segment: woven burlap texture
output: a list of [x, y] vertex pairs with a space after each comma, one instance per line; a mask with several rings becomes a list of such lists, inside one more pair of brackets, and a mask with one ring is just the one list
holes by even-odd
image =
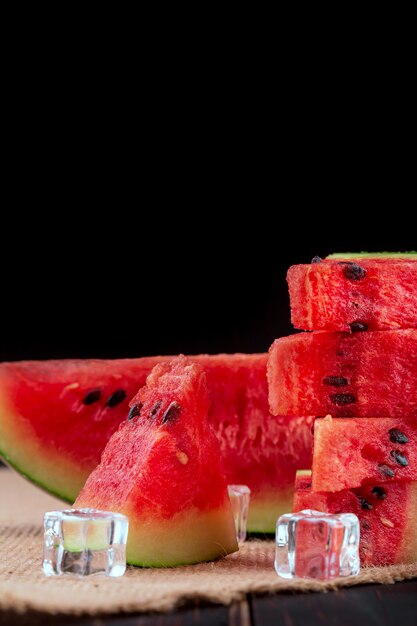
[[[17, 611], [36, 610], [51, 613], [84, 614], [96, 614], [124, 612], [166, 611], [195, 599], [227, 604], [243, 598], [246, 593], [273, 593], [290, 590], [305, 591], [323, 591], [339, 587], [368, 583], [390, 583], [417, 577], [417, 564], [363, 570], [359, 576], [326, 583], [310, 581], [288, 581], [278, 578], [273, 568], [274, 550], [274, 541], [252, 541], [245, 544], [239, 552], [212, 563], [169, 569], [144, 569], [129, 567], [124, 577], [114, 580], [96, 577], [81, 579], [60, 577], [47, 579], [41, 571], [42, 549], [42, 531], [40, 521], [45, 510], [62, 507], [62, 503], [42, 493], [10, 472], [2, 471], [0, 475], [0, 609]], [[6, 502], [15, 504], [7, 507]], [[16, 492], [21, 496], [16, 499]]]

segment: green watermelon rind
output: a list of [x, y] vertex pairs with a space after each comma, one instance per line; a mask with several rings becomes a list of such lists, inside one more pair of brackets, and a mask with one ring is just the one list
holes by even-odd
[[[11, 461], [9, 457], [0, 450], [0, 458], [6, 465], [19, 473], [24, 478], [34, 485], [40, 488], [47, 493], [63, 501], [72, 505], [75, 500], [71, 497], [67, 496], [45, 484], [41, 481], [32, 477], [30, 474], [23, 470], [18, 465]], [[256, 521], [258, 522], [251, 525], [247, 532], [257, 535], [270, 535], [275, 533], [275, 524], [263, 523], [258, 520]], [[285, 512], [283, 508], [279, 509], [278, 516]], [[140, 564], [134, 564], [140, 566]]]
[[32, 476], [24, 470], [17, 464], [12, 461], [9, 456], [0, 449], [0, 459], [8, 466], [19, 473], [23, 477], [30, 482], [40, 488], [44, 491], [56, 497], [64, 502], [71, 504], [73, 503], [73, 499], [69, 497], [64, 495], [60, 492], [43, 483], [43, 482]]
[[[63, 501], [72, 505], [74, 501], [73, 498], [65, 495], [61, 492], [53, 489], [50, 486], [35, 478], [25, 470], [22, 469], [19, 465], [14, 462], [0, 448], [0, 458], [6, 465], [19, 473], [24, 478], [47, 493]], [[261, 535], [270, 535], [275, 533], [275, 524], [267, 523], [266, 524], [257, 519], [248, 530], [248, 532]], [[279, 509], [278, 516], [285, 512], [284, 507]]]
[[207, 563], [212, 562], [219, 558], [223, 558], [216, 555], [211, 556], [213, 557], [208, 556], [207, 558], [201, 559], [195, 559], [186, 560], [182, 561], [181, 559], [177, 561], [173, 564], [165, 565], [158, 561], [146, 561], [146, 563], [135, 559], [129, 558], [128, 565], [147, 569], [152, 568], [161, 568], [172, 569], [178, 567], [190, 565], [196, 565], [202, 563]]
[[343, 253], [333, 253], [327, 256], [325, 260], [342, 259], [347, 259], [352, 258], [356, 259], [360, 258], [365, 259], [389, 258], [398, 259], [403, 259], [405, 260], [412, 259], [410, 260], [417, 259], [417, 251], [411, 251], [407, 252], [365, 252], [355, 253], [351, 252]]
[[296, 471], [296, 477], [311, 477], [312, 473], [312, 470], [310, 469], [300, 469]]

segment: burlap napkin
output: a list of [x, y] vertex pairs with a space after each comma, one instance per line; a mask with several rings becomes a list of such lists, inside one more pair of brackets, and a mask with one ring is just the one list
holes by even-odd
[[17, 611], [36, 610], [50, 613], [91, 614], [125, 612], [167, 611], [191, 599], [198, 599], [226, 604], [243, 598], [246, 593], [278, 592], [291, 590], [304, 591], [319, 591], [367, 583], [390, 583], [417, 577], [417, 564], [378, 568], [364, 569], [359, 576], [326, 583], [310, 581], [286, 581], [277, 577], [273, 567], [274, 541], [248, 541], [238, 553], [212, 563], [169, 569], [143, 569], [130, 567], [124, 577], [113, 580], [95, 577], [88, 579], [58, 578], [46, 578], [41, 571], [42, 547], [42, 533], [41, 524], [43, 511], [63, 507], [62, 503], [43, 493], [10, 471], [0, 471], [0, 609]]

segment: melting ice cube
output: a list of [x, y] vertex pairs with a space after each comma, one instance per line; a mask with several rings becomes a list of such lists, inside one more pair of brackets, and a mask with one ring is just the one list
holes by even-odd
[[348, 513], [334, 515], [311, 510], [305, 510], [300, 512], [282, 515], [277, 521], [276, 532], [276, 547], [275, 568], [279, 576], [286, 578], [300, 577], [324, 580], [344, 576], [356, 575], [360, 572], [359, 543], [360, 534], [359, 521], [356, 515]]
[[126, 546], [128, 531], [128, 518], [122, 514], [92, 509], [69, 509], [47, 512], [44, 516], [44, 549], [43, 572], [49, 576], [67, 574], [82, 576], [98, 574], [114, 577], [122, 576], [126, 568]]
[[247, 521], [251, 490], [245, 485], [228, 485], [228, 491], [235, 523], [237, 539], [239, 544], [242, 544], [246, 539]]

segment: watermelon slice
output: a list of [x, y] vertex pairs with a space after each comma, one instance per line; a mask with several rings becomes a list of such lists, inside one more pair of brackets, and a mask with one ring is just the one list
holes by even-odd
[[402, 418], [344, 418], [333, 419], [329, 416], [323, 419], [316, 419], [314, 426], [314, 446], [312, 470], [313, 474], [312, 487], [314, 491], [334, 492], [367, 484], [397, 480], [417, 480], [417, 420]]
[[90, 476], [74, 504], [78, 508], [90, 507], [123, 513], [129, 517], [129, 532], [127, 548], [127, 562], [141, 566], [165, 567], [211, 560], [237, 550], [236, 533], [225, 478], [222, 472], [218, 442], [207, 421], [210, 401], [204, 372], [201, 367], [183, 357], [178, 357], [170, 362], [157, 365], [149, 376], [145, 387], [141, 389], [132, 401], [128, 420], [123, 423], [107, 444], [100, 464]]
[[338, 333], [318, 332], [298, 334], [276, 340], [270, 349], [268, 370], [270, 411], [274, 414], [286, 415], [305, 414], [320, 416], [330, 414], [334, 416], [405, 417], [417, 417], [417, 329], [405, 329], [393, 331], [372, 331], [361, 333]]
[[332, 255], [326, 260], [303, 265], [290, 266], [287, 276], [290, 295], [292, 324], [297, 328], [309, 330], [355, 331], [406, 328], [417, 328], [417, 253], [394, 255], [390, 254], [380, 255], [365, 254], [357, 255]]
[[[109, 439], [127, 415], [129, 401], [146, 379], [154, 365], [172, 357], [152, 357], [139, 359], [26, 362], [0, 364], [0, 454], [19, 471], [47, 490], [71, 502], [75, 500], [88, 475], [99, 463], [101, 453]], [[212, 402], [209, 414], [209, 420], [220, 442], [224, 470], [229, 484], [247, 484], [252, 490], [248, 530], [260, 532], [273, 532], [277, 516], [291, 509], [296, 468], [311, 465], [312, 436], [310, 430], [312, 419], [301, 417], [271, 417], [268, 407], [266, 371], [267, 354], [245, 355], [202, 355], [192, 358], [204, 367]]]
[[358, 516], [360, 523], [360, 556], [362, 565], [388, 565], [398, 563], [414, 563], [417, 559], [417, 534], [415, 524], [417, 513], [417, 481], [396, 481], [385, 484], [377, 483], [350, 490], [345, 490], [334, 493], [322, 493], [311, 491], [311, 472], [305, 471], [297, 475], [293, 507], [293, 511], [312, 509], [330, 513], [353, 513]]

